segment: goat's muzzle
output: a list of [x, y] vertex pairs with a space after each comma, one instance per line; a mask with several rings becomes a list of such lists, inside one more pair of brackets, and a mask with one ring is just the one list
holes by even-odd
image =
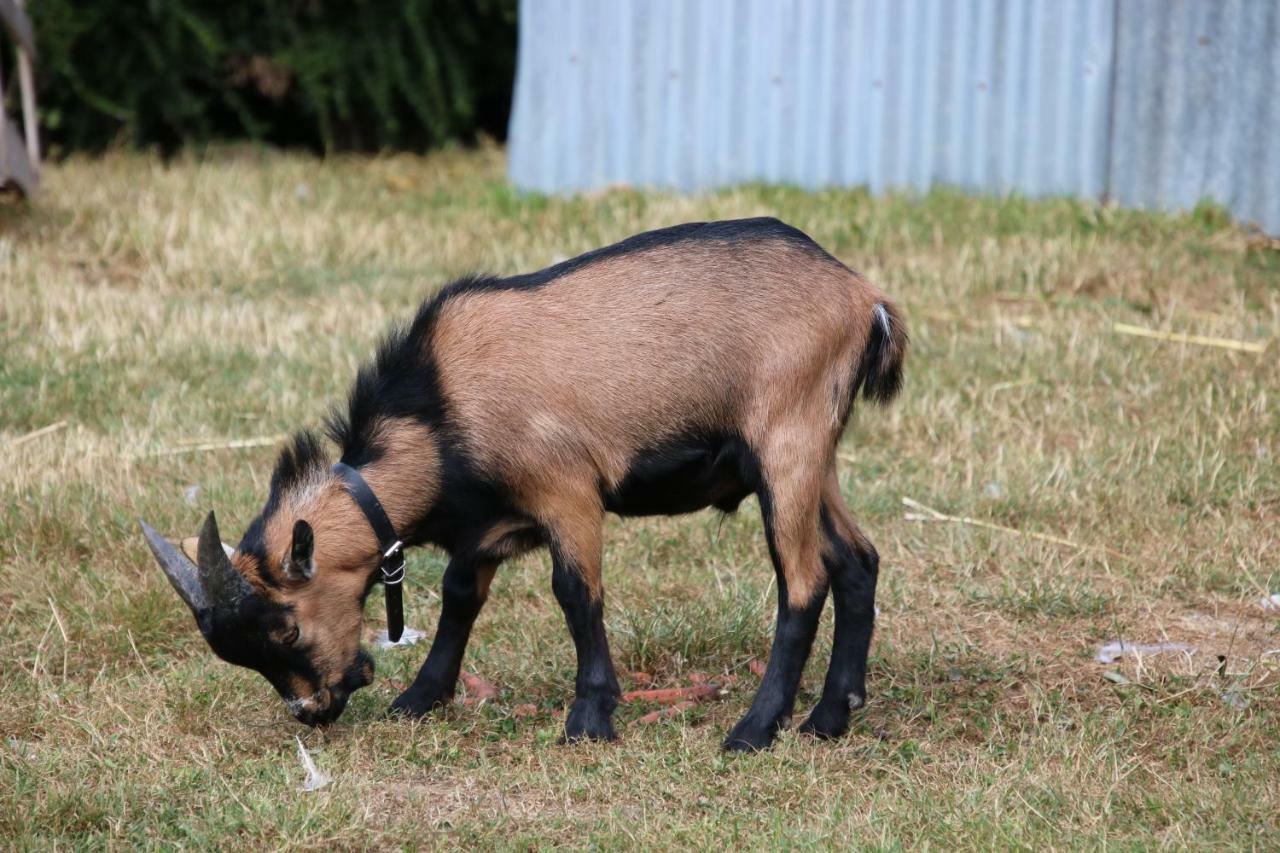
[[337, 719], [344, 711], [351, 694], [355, 691], [372, 683], [375, 667], [372, 657], [365, 650], [360, 650], [355, 661], [345, 674], [341, 682], [319, 689], [309, 697], [285, 697], [285, 704], [299, 722], [312, 727], [327, 725]]

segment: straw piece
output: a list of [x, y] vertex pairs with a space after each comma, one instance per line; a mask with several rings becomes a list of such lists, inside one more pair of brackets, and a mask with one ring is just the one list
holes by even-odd
[[1267, 344], [1223, 338], [1175, 333], [1148, 329], [1123, 323], [1115, 322], [1112, 329], [1118, 333], [1149, 338], [1169, 342], [1199, 345], [1253, 353], [1263, 353]]
[[201, 443], [174, 447], [167, 447], [135, 455], [134, 458], [157, 457], [230, 449], [244, 449], [275, 445], [287, 437], [281, 434], [277, 435]]
[[16, 438], [9, 442], [9, 449], [13, 449], [28, 442], [62, 429], [66, 427], [68, 423], [66, 420], [61, 420]]
[[1040, 381], [1036, 378], [1026, 378], [1018, 380], [1007, 381], [994, 384], [987, 388], [988, 392], [993, 394], [1003, 391], [1036, 384]]
[[1087, 545], [1078, 543], [1060, 536], [1023, 530], [969, 517], [947, 515], [922, 504], [904, 495], [901, 502], [910, 508], [923, 511], [904, 513], [904, 520], [928, 522], [946, 522], [963, 524], [1001, 532], [1008, 533], [1081, 550], [1099, 550], [1127, 560], [1131, 559], [1126, 555], [1104, 546]]

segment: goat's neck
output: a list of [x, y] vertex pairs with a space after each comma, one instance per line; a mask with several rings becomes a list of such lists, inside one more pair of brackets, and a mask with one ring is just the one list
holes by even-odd
[[411, 531], [419, 526], [432, 506], [438, 490], [439, 455], [430, 428], [416, 423], [399, 423], [385, 428], [382, 435], [383, 451], [375, 461], [360, 468], [360, 472], [381, 503], [398, 534], [408, 542]]

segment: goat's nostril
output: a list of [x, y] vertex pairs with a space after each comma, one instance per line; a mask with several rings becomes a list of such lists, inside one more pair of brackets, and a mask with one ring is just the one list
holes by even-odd
[[309, 696], [285, 698], [285, 703], [288, 709], [299, 722], [314, 727], [324, 715], [330, 703], [331, 699], [329, 691], [322, 688]]

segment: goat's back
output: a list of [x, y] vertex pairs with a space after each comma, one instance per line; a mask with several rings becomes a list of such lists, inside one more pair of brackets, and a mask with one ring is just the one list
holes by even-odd
[[591, 466], [607, 484], [624, 474], [627, 460], [639, 449], [678, 435], [704, 430], [749, 434], [794, 411], [805, 417], [816, 400], [833, 400], [810, 416], [833, 412], [852, 384], [859, 356], [867, 342], [875, 305], [886, 297], [802, 234], [774, 220], [749, 220], [708, 224], [702, 237], [693, 229], [665, 242], [648, 234], [607, 249], [530, 276], [476, 283], [442, 298], [429, 343], [443, 394], [456, 423], [464, 424], [473, 455], [504, 468], [530, 457]]

